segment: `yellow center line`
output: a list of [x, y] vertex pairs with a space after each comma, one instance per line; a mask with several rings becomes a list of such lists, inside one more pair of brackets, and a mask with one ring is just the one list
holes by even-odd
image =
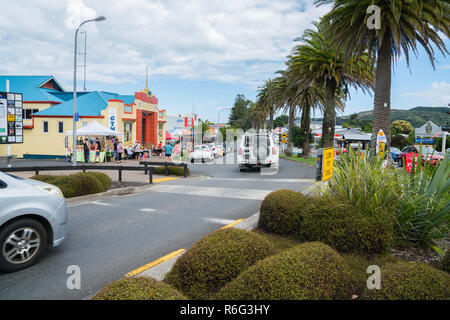
[[163, 182], [167, 181], [171, 181], [180, 179], [181, 178], [167, 177], [163, 177], [165, 178], [161, 178], [153, 179], [153, 183]]
[[220, 228], [220, 230], [225, 229], [232, 227], [237, 224], [245, 220], [243, 219], [239, 219], [225, 226]]
[[124, 275], [126, 277], [131, 277], [143, 272], [161, 263], [169, 260], [177, 256], [187, 250], [183, 249], [180, 249], [176, 251], [175, 251], [164, 256], [147, 264], [132, 271]]

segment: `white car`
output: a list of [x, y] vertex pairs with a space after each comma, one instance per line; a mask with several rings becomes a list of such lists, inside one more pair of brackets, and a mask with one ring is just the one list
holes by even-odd
[[196, 145], [190, 154], [190, 157], [191, 163], [198, 162], [200, 162], [213, 161], [214, 157], [212, 150], [206, 145]]
[[216, 159], [220, 157], [220, 153], [219, 149], [214, 145], [216, 144], [210, 143], [212, 144], [207, 144], [207, 146], [213, 153], [214, 158]]
[[279, 149], [275, 142], [271, 132], [260, 132], [258, 133], [246, 133], [239, 139], [237, 147], [237, 155], [238, 165], [241, 171], [251, 167], [264, 167], [279, 168]]
[[55, 247], [62, 243], [66, 236], [67, 212], [66, 201], [58, 187], [38, 181], [25, 179], [0, 172], [0, 270], [4, 272], [14, 272], [28, 267], [36, 263], [44, 253], [48, 246]]

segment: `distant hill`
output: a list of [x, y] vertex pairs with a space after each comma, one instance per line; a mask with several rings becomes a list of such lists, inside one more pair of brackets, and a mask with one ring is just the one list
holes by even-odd
[[[439, 126], [446, 126], [450, 125], [450, 107], [424, 107], [420, 106], [408, 110], [396, 109], [391, 109], [391, 122], [398, 120], [405, 120], [411, 123], [413, 127], [417, 128], [421, 126], [428, 121], [432, 121], [434, 123]], [[357, 113], [357, 119], [361, 121], [373, 121], [373, 111], [365, 111]], [[341, 125], [348, 120], [349, 120], [349, 116], [344, 116], [336, 118], [336, 125]], [[319, 121], [323, 119], [315, 118], [311, 120]]]

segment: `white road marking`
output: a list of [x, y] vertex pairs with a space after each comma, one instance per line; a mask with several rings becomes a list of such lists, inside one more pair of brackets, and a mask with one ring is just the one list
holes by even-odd
[[90, 201], [92, 202], [88, 202], [88, 204], [91, 204], [103, 206], [112, 206], [112, 204], [102, 202], [96, 201]]
[[156, 188], [150, 190], [154, 192], [165, 193], [177, 194], [190, 195], [210, 197], [229, 198], [235, 199], [254, 200], [263, 200], [267, 194], [268, 194], [274, 190], [249, 189], [229, 188], [203, 187], [196, 186], [166, 185], [160, 185]]
[[144, 208], [139, 211], [148, 212], [152, 212], [156, 211], [156, 209], [150, 208]]

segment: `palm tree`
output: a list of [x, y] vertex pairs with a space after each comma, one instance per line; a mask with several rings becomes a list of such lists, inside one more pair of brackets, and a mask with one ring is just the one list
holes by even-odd
[[274, 125], [274, 115], [277, 109], [280, 107], [279, 102], [275, 98], [274, 90], [277, 83], [272, 79], [267, 79], [261, 87], [259, 87], [257, 98], [257, 102], [261, 105], [265, 106], [267, 113], [269, 117], [269, 130], [272, 130]]
[[345, 60], [343, 51], [338, 49], [326, 36], [329, 25], [323, 21], [321, 23], [314, 23], [315, 29], [307, 29], [302, 37], [297, 39], [303, 43], [294, 47], [293, 52], [289, 57], [289, 64], [291, 79], [294, 84], [298, 86], [298, 90], [303, 90], [312, 86], [323, 87], [325, 91], [324, 98], [324, 113], [322, 127], [322, 138], [321, 147], [334, 147], [335, 119], [335, 113], [337, 96], [342, 92], [348, 93], [348, 87], [360, 88], [364, 91], [373, 87], [373, 58], [366, 52], [361, 52], [357, 55], [353, 53]]
[[259, 103], [260, 102], [256, 102], [251, 105], [249, 109], [249, 113], [252, 123], [252, 128], [256, 129], [258, 131], [264, 128], [266, 122], [267, 114], [267, 110], [266, 106]]
[[[338, 44], [345, 50], [345, 56], [350, 57], [356, 49], [359, 54], [368, 50], [376, 52], [377, 56], [374, 104], [374, 118], [371, 145], [373, 151], [377, 133], [382, 129], [390, 141], [390, 119], [392, 62], [400, 57], [403, 52], [409, 67], [409, 54], [411, 50], [416, 56], [419, 44], [424, 48], [434, 69], [435, 52], [433, 45], [444, 55], [448, 52], [443, 41], [439, 35], [439, 31], [449, 38], [450, 14], [450, 5], [449, 0], [315, 0], [316, 5], [333, 4], [332, 10], [323, 18], [330, 24], [331, 36], [333, 43]], [[369, 29], [367, 25], [369, 17], [367, 10], [370, 5], [376, 5], [381, 9], [380, 22], [380, 30]]]

